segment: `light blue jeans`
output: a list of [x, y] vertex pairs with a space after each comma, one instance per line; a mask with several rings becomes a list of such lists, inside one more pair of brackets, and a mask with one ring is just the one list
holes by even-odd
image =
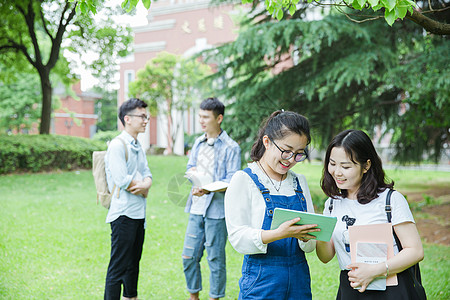
[[183, 260], [184, 271], [188, 292], [192, 293], [196, 293], [202, 290], [202, 281], [200, 263], [205, 247], [207, 252], [207, 257], [210, 270], [210, 291], [209, 296], [212, 298], [222, 298], [225, 296], [226, 278], [226, 259], [225, 250], [227, 235], [225, 219], [213, 219], [204, 217], [201, 215], [190, 214], [186, 232], [182, 256]]

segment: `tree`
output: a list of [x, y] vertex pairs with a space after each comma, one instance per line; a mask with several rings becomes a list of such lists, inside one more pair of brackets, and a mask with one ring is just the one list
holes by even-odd
[[[71, 0], [45, 1], [31, 0], [9, 0], [0, 2], [0, 61], [7, 66], [15, 64], [24, 66], [31, 65], [39, 75], [42, 96], [40, 128], [40, 134], [49, 134], [52, 109], [52, 88], [51, 73], [64, 74], [66, 78], [65, 82], [69, 83], [71, 77], [68, 64], [60, 63], [63, 49], [75, 53], [82, 53], [89, 50], [98, 50], [100, 56], [93, 65], [95, 70], [101, 70], [103, 66], [109, 66], [114, 65], [114, 59], [118, 56], [124, 56], [128, 50], [127, 46], [131, 40], [130, 31], [122, 26], [114, 25], [112, 20], [107, 18], [99, 25], [94, 22], [92, 13], [77, 14], [78, 2]], [[96, 1], [97, 5], [94, 11], [103, 6]], [[97, 75], [109, 77], [109, 72]], [[81, 8], [87, 3], [80, 3]]]
[[117, 91], [110, 91], [97, 87], [92, 90], [97, 93], [101, 94], [102, 98], [96, 101], [96, 113], [99, 118], [97, 122], [97, 131], [113, 131], [117, 130]]
[[251, 20], [235, 41], [212, 51], [207, 56], [220, 63], [217, 67], [218, 71], [213, 77], [228, 77], [221, 92], [227, 99], [234, 99], [231, 109], [233, 113], [230, 132], [241, 144], [244, 153], [250, 149], [260, 121], [273, 111], [282, 108], [299, 112], [309, 118], [314, 134], [314, 147], [323, 148], [337, 132], [350, 127], [365, 129], [372, 134], [376, 125], [383, 125], [386, 133], [392, 133], [397, 151], [397, 159], [404, 161], [421, 161], [425, 152], [437, 160], [444, 144], [448, 143], [450, 104], [448, 89], [450, 82], [450, 72], [448, 68], [450, 45], [447, 38], [439, 36], [423, 35], [422, 30], [412, 24], [402, 23], [389, 30], [383, 22], [371, 22], [359, 24], [350, 21], [340, 14], [331, 14], [318, 21], [305, 21], [301, 19], [305, 11], [298, 11], [294, 17], [277, 22], [257, 19]]
[[209, 67], [193, 59], [185, 59], [179, 56], [165, 52], [160, 52], [158, 56], [148, 62], [144, 68], [138, 71], [136, 80], [130, 84], [129, 89], [130, 94], [143, 100], [150, 104], [150, 109], [153, 116], [161, 113], [167, 117], [167, 138], [168, 142], [167, 151], [169, 155], [173, 152], [174, 138], [181, 123], [178, 123], [178, 126], [174, 126], [172, 118], [175, 111], [183, 111], [188, 109], [194, 100], [201, 98], [200, 95], [206, 91], [206, 86], [202, 85], [202, 79], [209, 74]]
[[[450, 35], [450, 24], [446, 23], [450, 20], [450, 8], [449, 3], [441, 0], [433, 1], [392, 0], [353, 0], [349, 1], [339, 0], [324, 1], [312, 0], [307, 0], [308, 3], [319, 6], [332, 6], [338, 9], [349, 18], [357, 22], [382, 18], [391, 26], [398, 19], [403, 20], [405, 17], [419, 25], [429, 32], [440, 35]], [[284, 17], [287, 11], [293, 16], [298, 9], [298, 4], [302, 2], [288, 0], [269, 0], [265, 2], [265, 7], [270, 14], [280, 20]], [[344, 8], [368, 12], [369, 15], [358, 15], [358, 21], [351, 18], [352, 13]], [[243, 3], [258, 3], [253, 0], [242, 0]], [[374, 16], [371, 12], [377, 12]]]
[[[348, 1], [342, 0], [321, 1], [313, 0], [300, 1], [286, 0], [265, 0], [264, 4], [268, 12], [274, 17], [280, 20], [285, 16], [287, 11], [292, 17], [299, 9], [302, 10], [305, 3], [310, 3], [312, 8], [315, 6], [329, 7], [331, 6], [337, 8], [349, 18], [351, 19], [352, 13], [346, 12], [345, 8], [367, 12], [370, 14], [365, 16], [358, 15], [364, 20], [353, 20], [357, 23], [380, 18], [384, 18], [390, 26], [398, 19], [403, 20], [405, 17], [423, 28], [428, 32], [440, 35], [450, 35], [450, 24], [447, 23], [450, 18], [450, 7], [448, 2], [441, 0], [418, 1], [408, 0], [352, 0]], [[123, 0], [122, 7], [129, 11], [135, 8], [140, 1], [138, 0]], [[94, 12], [96, 7], [91, 0], [80, 0], [81, 3], [85, 4], [82, 9], [84, 11], [90, 11]], [[259, 5], [260, 1], [252, 0], [241, 0], [245, 4]], [[150, 9], [151, 0], [141, 0], [145, 8]], [[215, 3], [228, 2], [236, 2], [233, 0], [211, 0]], [[371, 11], [378, 12], [375, 16], [371, 14]]]
[[34, 124], [38, 121], [39, 116], [38, 109], [40, 105], [41, 94], [39, 89], [30, 89], [30, 86], [39, 86], [39, 79], [37, 75], [31, 74], [25, 74], [16, 81], [5, 84], [0, 84], [0, 128], [1, 132], [9, 132], [14, 131], [18, 132], [30, 130]]
[[397, 159], [405, 163], [412, 158], [419, 162], [425, 152], [431, 158], [437, 161], [444, 147], [448, 147], [450, 143], [449, 135], [450, 131], [450, 95], [449, 91], [450, 83], [450, 71], [448, 67], [450, 59], [450, 41], [443, 39], [437, 39], [431, 36], [427, 36], [411, 45], [412, 49], [399, 49], [403, 58], [402, 63], [394, 67], [389, 73], [385, 74], [386, 89], [393, 85], [401, 88], [399, 98], [405, 106], [405, 111], [398, 116], [398, 123], [390, 125], [394, 134], [393, 139], [396, 145]]

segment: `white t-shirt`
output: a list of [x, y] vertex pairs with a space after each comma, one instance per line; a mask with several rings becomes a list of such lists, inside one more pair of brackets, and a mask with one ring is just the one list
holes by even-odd
[[[213, 182], [214, 172], [214, 161], [215, 155], [214, 150], [214, 146], [209, 145], [205, 142], [200, 145], [200, 146], [197, 158], [197, 164], [196, 168], [197, 172], [207, 175], [211, 178], [211, 182]], [[206, 209], [205, 206], [207, 195], [200, 196], [202, 197], [194, 196], [192, 198], [192, 203], [190, 211], [190, 214], [203, 215]]]
[[[342, 270], [351, 263], [351, 259], [348, 245], [349, 243], [348, 226], [357, 225], [379, 224], [388, 222], [385, 210], [385, 205], [388, 188], [377, 196], [379, 197], [366, 204], [361, 204], [356, 200], [351, 200], [347, 198], [339, 198], [333, 200], [333, 208], [331, 215], [337, 217], [337, 221], [335, 229], [332, 236], [333, 241], [340, 268]], [[394, 191], [391, 195], [392, 221], [392, 226], [406, 222], [414, 222], [414, 220], [406, 199], [401, 193]], [[325, 204], [323, 215], [330, 215], [329, 209], [330, 199], [328, 199]], [[394, 238], [394, 252], [399, 253]]]
[[[243, 171], [238, 171], [233, 175], [228, 188], [225, 194], [225, 216], [229, 240], [234, 249], [240, 253], [245, 254], [258, 254], [267, 252], [267, 244], [263, 244], [261, 237], [262, 227], [266, 206], [264, 199], [259, 189], [249, 175]], [[282, 182], [279, 191], [276, 190], [266, 175], [255, 162], [248, 165], [258, 177], [261, 183], [269, 190], [271, 195], [283, 195], [290, 196], [295, 195], [296, 182], [295, 177], [297, 177], [306, 200], [308, 212], [314, 212], [314, 209], [309, 189], [304, 175], [299, 174], [289, 171], [286, 178]], [[299, 244], [303, 251], [310, 252], [315, 249], [315, 241], [311, 241], [304, 243], [299, 240]], [[275, 186], [279, 187], [280, 181], [272, 180]]]

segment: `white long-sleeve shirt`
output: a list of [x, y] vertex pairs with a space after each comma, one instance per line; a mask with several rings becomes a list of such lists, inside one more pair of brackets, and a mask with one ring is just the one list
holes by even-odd
[[[265, 254], [267, 251], [267, 244], [263, 244], [261, 235], [266, 205], [263, 197], [259, 189], [247, 173], [243, 171], [238, 171], [233, 176], [225, 195], [225, 216], [229, 240], [234, 249], [240, 253], [245, 254]], [[261, 183], [269, 190], [271, 195], [281, 195], [290, 196], [295, 195], [296, 182], [295, 177], [297, 177], [306, 200], [308, 212], [314, 212], [314, 209], [308, 185], [305, 176], [289, 171], [286, 178], [281, 184], [279, 191], [276, 190], [273, 184], [278, 187], [280, 182], [272, 179], [273, 185], [267, 176], [259, 167], [256, 163], [250, 163], [248, 166], [258, 177]], [[315, 248], [315, 241], [312, 240], [305, 243], [299, 240], [299, 246], [305, 252], [312, 252]]]

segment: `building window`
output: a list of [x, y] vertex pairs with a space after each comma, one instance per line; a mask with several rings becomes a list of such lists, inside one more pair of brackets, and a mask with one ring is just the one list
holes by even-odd
[[129, 97], [129, 84], [134, 81], [135, 77], [135, 71], [133, 70], [126, 70], [124, 73], [124, 100], [127, 100]]

